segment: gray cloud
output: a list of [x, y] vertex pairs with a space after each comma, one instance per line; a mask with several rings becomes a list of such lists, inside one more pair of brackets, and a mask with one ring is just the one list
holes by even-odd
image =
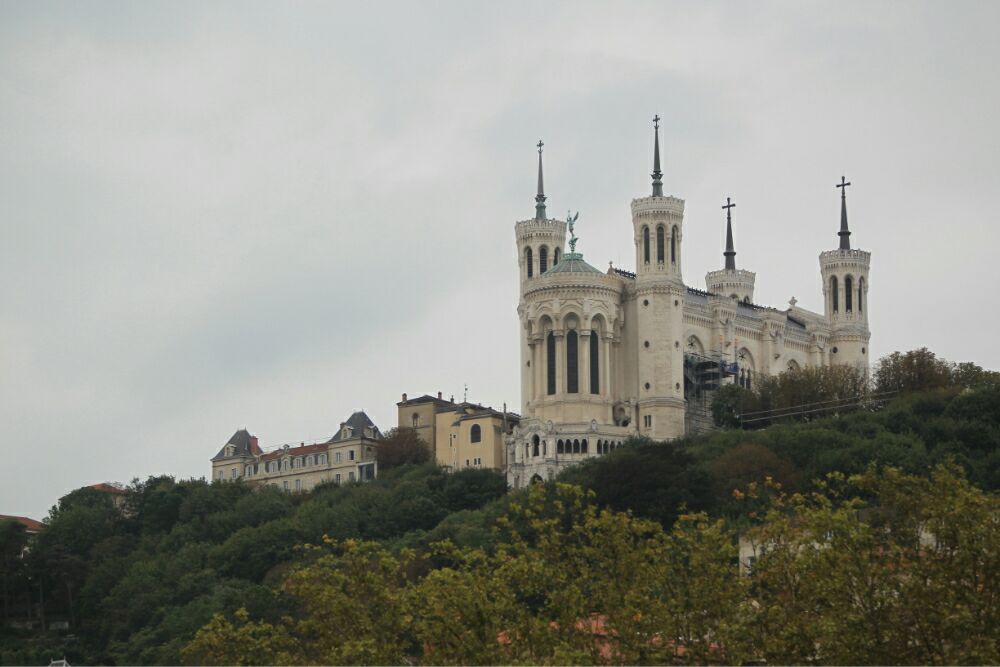
[[164, 3], [155, 5], [32, 3], [0, 7], [0, 433], [14, 461], [4, 469], [1, 511], [39, 516], [62, 494], [78, 485], [157, 473], [205, 475], [208, 458], [237, 427], [249, 426], [266, 445], [328, 437], [350, 410], [364, 407], [383, 426], [392, 426], [399, 393], [441, 390], [519, 409], [514, 220], [533, 214], [534, 142], [544, 136], [551, 214], [580, 209], [580, 248], [595, 266], [633, 264], [628, 201], [648, 191], [651, 114], [664, 116], [665, 189], [687, 200], [684, 277], [696, 287], [721, 261], [724, 197], [734, 197], [738, 263], [757, 272], [759, 301], [780, 307], [793, 295], [813, 309], [821, 302], [817, 254], [834, 246], [839, 210], [834, 183], [843, 172], [854, 182], [848, 200], [855, 243], [874, 252], [870, 301], [874, 355], [926, 345], [950, 359], [1000, 366], [992, 334], [1000, 316], [978, 304], [997, 289], [992, 257], [998, 240], [991, 198], [998, 176], [1000, 86], [988, 71], [1000, 54], [992, 33], [1000, 11], [990, 4], [823, 5], [510, 3], [368, 4]]

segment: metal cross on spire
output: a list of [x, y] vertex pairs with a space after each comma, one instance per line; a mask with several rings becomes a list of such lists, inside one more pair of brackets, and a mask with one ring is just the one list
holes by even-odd
[[653, 117], [654, 127], [654, 161], [652, 177], [652, 196], [663, 196], [662, 175], [660, 164], [660, 156], [658, 134], [658, 130], [660, 118], [658, 114]]
[[735, 207], [735, 203], [731, 203], [731, 198], [727, 196], [727, 204], [720, 207], [726, 211], [727, 219], [727, 226], [726, 249], [724, 253], [726, 270], [736, 270], [735, 259], [736, 253], [734, 247], [731, 220], [731, 208]]
[[544, 193], [543, 178], [542, 155], [542, 151], [544, 144], [541, 139], [537, 142], [538, 156], [538, 165], [537, 188], [537, 193], [535, 198], [536, 204], [536, 214], [535, 219], [542, 220], [546, 219], [546, 210], [545, 203], [546, 197]]
[[846, 177], [842, 175], [841, 183], [835, 186], [841, 189], [842, 198], [841, 219], [841, 223], [840, 230], [838, 234], [840, 238], [840, 250], [850, 250], [850, 233], [848, 225], [846, 206], [846, 188], [852, 184], [846, 181]]

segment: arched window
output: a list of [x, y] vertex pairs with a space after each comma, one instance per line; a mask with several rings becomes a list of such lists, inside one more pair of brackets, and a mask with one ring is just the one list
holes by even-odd
[[564, 446], [563, 439], [562, 441], [561, 439], [557, 441], [557, 453], [559, 454], [564, 453]]
[[580, 444], [579, 440], [574, 440], [573, 443], [573, 450], [572, 448], [573, 453], [580, 453]]
[[553, 266], [557, 265], [559, 263], [560, 257], [560, 250], [558, 247], [554, 249], [553, 258]]
[[649, 228], [645, 225], [642, 230], [643, 254], [643, 260], [647, 265], [650, 261], [650, 237]]
[[665, 230], [663, 225], [658, 225], [656, 231], [657, 263], [664, 263], [665, 249]]
[[588, 453], [588, 442], [585, 438], [581, 442], [581, 453], [585, 453], [584, 454]]
[[247, 465], [245, 469], [245, 476], [250, 477], [248, 476], [252, 476], [253, 472], [253, 466], [251, 465]]
[[853, 312], [853, 291], [852, 276], [846, 276], [844, 280], [845, 298], [845, 312]]
[[858, 281], [857, 307], [858, 313], [863, 312], [863, 304], [864, 282], [865, 282], [863, 277], [860, 277]]
[[836, 276], [831, 276], [830, 286], [831, 296], [832, 312], [836, 313], [839, 312], [839, 298], [838, 281]]
[[567, 393], [578, 393], [579, 389], [578, 366], [578, 335], [576, 330], [570, 330], [566, 336], [566, 350], [567, 358], [566, 362], [567, 374]]
[[313, 459], [312, 455], [306, 456], [306, 460], [305, 465], [308, 466], [312, 466], [313, 464]]
[[548, 267], [548, 250], [546, 246], [542, 246], [539, 250], [539, 273], [540, 275], [545, 273]]
[[533, 277], [533, 256], [531, 247], [527, 247], [525, 251], [525, 261], [527, 269], [527, 277], [529, 278]]
[[540, 437], [536, 434], [532, 439], [532, 455], [536, 457], [539, 456], [540, 446]]
[[414, 413], [411, 418], [411, 423], [413, 428], [418, 428], [419, 424], [419, 415], [416, 413]]
[[287, 471], [287, 469], [288, 471], [290, 466], [289, 459], [284, 459], [282, 463], [282, 468]]
[[554, 333], [550, 331], [547, 336], [546, 344], [547, 362], [547, 393], [553, 396], [556, 392], [556, 343]]
[[475, 443], [481, 442], [481, 427], [477, 424], [473, 424], [470, 430], [470, 442]]
[[677, 247], [677, 233], [678, 231], [676, 226], [674, 226], [671, 233], [670, 250], [671, 263], [676, 263]]
[[590, 348], [589, 352], [590, 356], [590, 392], [593, 394], [598, 394], [600, 390], [599, 385], [599, 347], [600, 343], [598, 331], [596, 329], [591, 331], [590, 340]]

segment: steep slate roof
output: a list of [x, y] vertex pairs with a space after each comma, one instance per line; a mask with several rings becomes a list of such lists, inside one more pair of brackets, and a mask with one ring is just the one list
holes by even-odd
[[364, 411], [356, 411], [343, 423], [353, 429], [351, 438], [342, 437], [343, 433], [343, 428], [339, 429], [336, 433], [328, 442], [332, 443], [352, 438], [364, 436], [364, 429], [367, 427], [371, 429], [375, 439], [381, 439], [382, 435], [378, 428]]
[[560, 259], [558, 263], [548, 269], [543, 275], [549, 275], [561, 273], [590, 273], [604, 275], [604, 272], [597, 269], [584, 261], [581, 253], [565, 253]]
[[11, 521], [22, 524], [25, 528], [27, 532], [34, 533], [40, 532], [44, 528], [44, 524], [31, 518], [19, 516], [7, 515], [0, 515], [0, 521]]
[[255, 456], [263, 453], [257, 443], [257, 438], [253, 436], [245, 429], [237, 430], [215, 457], [212, 458], [213, 461], [226, 458], [225, 453], [226, 447], [230, 445], [235, 445], [234, 457], [246, 457]]

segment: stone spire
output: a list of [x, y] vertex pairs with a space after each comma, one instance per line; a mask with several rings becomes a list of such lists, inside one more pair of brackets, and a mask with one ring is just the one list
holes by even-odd
[[848, 224], [846, 206], [846, 187], [852, 184], [846, 181], [846, 177], [842, 176], [842, 183], [835, 186], [841, 189], [842, 198], [841, 217], [841, 221], [840, 230], [838, 234], [840, 238], [840, 250], [848, 250], [851, 248], [849, 239], [851, 232], [849, 231]]
[[735, 204], [731, 202], [731, 198], [727, 197], [727, 204], [721, 207], [726, 210], [727, 220], [726, 249], [724, 253], [725, 261], [725, 270], [736, 271], [735, 258], [736, 253], [734, 247], [731, 219], [731, 208], [735, 207]]
[[653, 119], [654, 125], [654, 163], [652, 177], [652, 196], [663, 196], [662, 175], [660, 164], [660, 156], [658, 134], [658, 124], [660, 117], [656, 114]]
[[535, 198], [536, 204], [535, 206], [536, 210], [535, 220], [546, 220], [546, 207], [545, 203], [546, 197], [544, 193], [543, 178], [542, 155], [543, 142], [540, 139], [537, 145], [538, 151], [538, 164], [537, 193]]

